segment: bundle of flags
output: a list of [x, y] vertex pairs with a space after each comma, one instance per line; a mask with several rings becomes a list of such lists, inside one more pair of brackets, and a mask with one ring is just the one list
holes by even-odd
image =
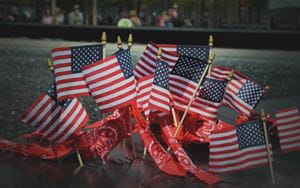
[[[79, 148], [88, 156], [104, 158], [116, 145], [129, 135], [139, 133], [149, 152], [159, 168], [167, 174], [184, 176], [187, 171], [192, 172], [198, 179], [210, 184], [218, 183], [219, 179], [209, 175], [196, 167], [181, 146], [171, 130], [177, 125], [180, 115], [186, 111], [189, 117], [208, 125], [213, 125], [210, 130], [194, 127], [192, 133], [190, 130], [193, 125], [183, 124], [183, 128], [201, 142], [198, 132], [203, 131], [207, 136], [206, 141], [210, 142], [209, 163], [209, 173], [224, 173], [237, 171], [267, 164], [270, 154], [267, 149], [272, 147], [266, 143], [266, 138], [263, 129], [263, 123], [260, 119], [250, 120], [256, 106], [259, 102], [263, 95], [263, 87], [249, 77], [233, 69], [220, 66], [212, 67], [209, 72], [210, 46], [198, 46], [163, 44], [156, 44], [150, 41], [135, 67], [131, 55], [130, 49], [120, 50], [109, 57], [103, 57], [103, 45], [97, 45], [57, 48], [52, 50], [52, 59], [54, 67], [55, 82], [46, 93], [42, 93], [35, 103], [29, 107], [21, 117], [21, 121], [34, 127], [41, 136], [58, 146], [78, 137], [80, 142]], [[276, 122], [281, 146], [283, 151], [300, 150], [300, 121], [298, 109], [283, 109], [276, 113]], [[221, 106], [228, 107], [249, 118], [249, 121], [234, 126], [214, 127], [218, 125], [218, 113]], [[173, 124], [163, 127], [164, 134], [167, 135], [166, 144], [171, 144], [177, 158], [177, 161], [170, 155], [153, 135], [150, 128], [150, 124], [165, 118], [170, 119]], [[88, 126], [89, 116], [78, 98], [86, 96], [92, 96], [101, 113], [115, 112], [105, 119]], [[130, 118], [135, 118], [137, 125], [130, 129], [132, 122]], [[86, 132], [87, 127], [93, 130]], [[205, 177], [213, 179], [208, 181]], [[122, 113], [117, 112], [122, 108]], [[89, 152], [95, 152], [89, 156]], [[118, 124], [125, 127], [120, 128]]]

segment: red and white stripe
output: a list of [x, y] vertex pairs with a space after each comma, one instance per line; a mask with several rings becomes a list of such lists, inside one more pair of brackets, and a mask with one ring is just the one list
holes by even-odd
[[170, 53], [175, 53], [176, 55], [177, 51], [177, 45], [175, 44], [157, 44], [157, 46], [162, 48], [164, 50]]
[[162, 112], [169, 113], [170, 111], [170, 91], [164, 88], [158, 86], [154, 84], [153, 85], [153, 86], [150, 97], [149, 103], [150, 109], [154, 109], [159, 111]]
[[137, 102], [138, 106], [144, 113], [146, 117], [149, 117], [150, 109], [149, 104], [150, 96], [153, 84], [154, 77], [153, 73], [152, 75], [147, 76], [139, 79], [137, 82]]
[[29, 124], [32, 126], [47, 139], [52, 141], [56, 143], [62, 143], [73, 134], [77, 134], [81, 127], [85, 126], [89, 120], [89, 116], [78, 99], [73, 99], [69, 105], [65, 108], [62, 107], [55, 101], [46, 94], [42, 94], [36, 102], [21, 116], [21, 120], [25, 123]]
[[[176, 108], [183, 111], [187, 109], [188, 104], [191, 99], [193, 95], [194, 90], [197, 88], [197, 83], [182, 77], [176, 75], [170, 74], [170, 82], [169, 80], [171, 94], [174, 99], [174, 103]], [[214, 120], [216, 118], [220, 104], [216, 103], [197, 97], [196, 98], [192, 104], [189, 111], [191, 113], [195, 113], [201, 116], [206, 119], [210, 120]]]
[[[137, 79], [139, 79], [145, 76], [147, 76], [151, 74], [154, 74], [155, 69], [157, 60], [158, 47], [156, 44], [149, 42], [151, 43], [147, 44], [146, 48], [138, 62], [134, 69], [134, 74]], [[177, 61], [179, 57], [176, 53], [171, 53], [164, 50], [162, 50], [161, 59], [163, 61], [167, 63], [168, 63], [170, 72], [174, 67]]]
[[[268, 165], [268, 156], [267, 152], [266, 145], [263, 145], [245, 148], [241, 150], [239, 147], [237, 135], [236, 128], [232, 128], [234, 129], [219, 133], [210, 135], [209, 158], [209, 171], [213, 173], [224, 173], [235, 172], [252, 168], [257, 166]], [[268, 146], [271, 148], [271, 145]]]
[[89, 90], [82, 74], [83, 73], [72, 73], [71, 68], [71, 48], [57, 48], [52, 50], [52, 59], [54, 66], [55, 80], [56, 78], [57, 96], [58, 100], [60, 101], [67, 98], [75, 98], [81, 96], [89, 96]]
[[287, 108], [276, 112], [276, 122], [281, 148], [284, 152], [294, 151], [296, 150], [300, 150], [300, 119], [299, 110], [296, 108]]
[[[241, 113], [248, 115], [250, 115], [254, 108], [239, 98], [237, 95], [239, 91], [243, 86], [246, 81], [251, 79], [248, 78], [244, 75], [236, 71], [234, 71], [233, 77], [231, 81], [228, 83], [223, 100], [223, 104], [228, 106], [233, 109]], [[227, 79], [228, 76], [232, 69], [219, 66], [213, 68], [210, 74], [210, 77], [217, 79]]]
[[134, 76], [129, 77], [131, 78], [126, 79], [116, 56], [110, 56], [110, 57], [87, 66], [83, 68], [83, 73], [90, 89], [91, 93], [95, 100], [101, 112], [107, 112], [116, 110], [118, 108], [125, 106], [129, 104], [136, 99], [136, 86]]

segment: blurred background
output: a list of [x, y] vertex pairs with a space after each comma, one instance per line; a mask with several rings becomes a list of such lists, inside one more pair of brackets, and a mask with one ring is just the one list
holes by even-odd
[[245, 29], [278, 30], [300, 30], [300, 0], [199, 0], [130, 0], [126, 1], [118, 0], [75, 0], [71, 1], [65, 0], [0, 0], [0, 22], [27, 23], [34, 23], [54, 25], [74, 25], [95, 26], [104, 25], [124, 27], [141, 27], [196, 28], [219, 28], [230, 29], [234, 28]]

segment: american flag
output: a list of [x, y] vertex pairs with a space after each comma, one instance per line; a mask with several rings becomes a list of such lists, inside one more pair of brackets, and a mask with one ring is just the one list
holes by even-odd
[[132, 60], [131, 55], [128, 49], [120, 52], [91, 65], [89, 65], [83, 68], [83, 73], [90, 89], [91, 93], [95, 100], [101, 112], [108, 112], [127, 105], [136, 99], [136, 92], [135, 79], [133, 75]]
[[[233, 78], [232, 79], [229, 83], [223, 100], [223, 104], [228, 106], [233, 109], [241, 113], [245, 114], [249, 116], [253, 110], [260, 100], [263, 94], [263, 89], [261, 86], [251, 79], [239, 72], [234, 70]], [[219, 66], [217, 66], [212, 69], [210, 76], [213, 78], [220, 79], [226, 79], [227, 75], [234, 69]]]
[[[147, 76], [154, 73], [156, 65], [155, 65], [157, 61], [157, 57], [158, 51], [159, 49], [157, 45], [151, 42], [148, 44], [147, 44], [146, 48], [138, 62], [134, 69], [134, 74], [137, 79], [139, 79], [145, 76]], [[164, 50], [162, 50], [161, 59], [169, 65], [169, 70], [171, 71], [173, 68], [178, 59], [178, 55], [174, 53], [167, 52]]]
[[144, 112], [145, 116], [149, 118], [150, 110], [149, 104], [150, 96], [153, 84], [154, 76], [153, 74], [152, 74], [145, 77], [141, 78], [137, 80], [137, 104], [139, 109]]
[[276, 112], [276, 122], [281, 148], [284, 152], [294, 151], [296, 150], [300, 151], [300, 118], [299, 111], [298, 109], [293, 107], [294, 108], [287, 108]]
[[168, 52], [175, 53], [176, 53], [179, 55], [183, 55], [200, 59], [208, 62], [210, 50], [209, 46], [201, 45], [184, 45], [166, 44], [157, 44], [157, 46]]
[[23, 122], [32, 126], [47, 139], [53, 142], [58, 144], [63, 142], [72, 135], [77, 133], [81, 128], [86, 125], [89, 120], [89, 116], [82, 105], [78, 99], [65, 99], [64, 101], [60, 102], [57, 101], [57, 97], [56, 88], [53, 84], [47, 93], [43, 93], [33, 105], [27, 109], [24, 113], [20, 118]]
[[202, 116], [204, 118], [209, 120], [213, 120], [216, 119], [218, 112], [220, 106], [224, 96], [226, 87], [227, 85], [227, 80], [219, 80], [210, 78], [206, 78], [201, 89], [200, 90], [198, 95], [193, 103], [192, 102], [192, 107], [198, 110], [198, 114]]
[[52, 50], [52, 58], [54, 66], [54, 70], [56, 78], [57, 92], [59, 102], [60, 101], [67, 98], [74, 98], [82, 96], [89, 96], [89, 90], [83, 77], [82, 72], [82, 68], [97, 61], [102, 59], [103, 47], [102, 45], [90, 45], [86, 46], [82, 46], [61, 48], [56, 48]]
[[[254, 167], [268, 164], [268, 157], [263, 128], [262, 122], [259, 120], [255, 120], [240, 124], [235, 127], [230, 128], [221, 132], [210, 135], [209, 158], [209, 171], [213, 173], [226, 173], [239, 171], [249, 169]], [[271, 145], [269, 145], [269, 146], [271, 150]]]
[[[197, 87], [199, 81], [203, 73], [206, 66], [207, 66], [207, 62], [202, 60], [182, 55], [179, 59], [170, 75], [170, 82], [169, 80], [171, 94], [174, 99], [174, 103], [176, 108], [180, 110], [184, 110], [187, 108], [188, 104], [192, 97], [194, 91]], [[191, 107], [189, 112], [196, 113], [205, 117], [211, 117], [208, 119], [214, 119], [203, 109], [198, 107], [205, 107], [201, 104], [198, 104], [199, 100], [197, 103], [193, 103], [193, 106]]]
[[154, 109], [162, 112], [166, 112], [166, 113], [170, 112], [170, 100], [169, 81], [169, 69], [168, 64], [163, 61], [159, 60], [158, 60], [156, 64], [155, 74], [154, 77], [152, 91], [151, 91], [149, 103], [150, 109]]

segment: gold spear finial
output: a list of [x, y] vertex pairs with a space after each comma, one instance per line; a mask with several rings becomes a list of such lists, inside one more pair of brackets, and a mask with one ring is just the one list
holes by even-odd
[[122, 41], [120, 36], [117, 36], [117, 44], [119, 49], [123, 48], [122, 47]]
[[157, 58], [158, 60], [161, 59], [162, 49], [163, 48], [159, 47], [157, 55]]
[[227, 80], [230, 81], [231, 81], [233, 77], [234, 73], [234, 70], [232, 70], [228, 73]]
[[52, 71], [54, 70], [54, 66], [52, 60], [51, 62], [50, 58], [48, 58], [48, 68], [51, 72]]
[[209, 47], [212, 48], [213, 46], [213, 35], [210, 35], [209, 38]]
[[107, 37], [106, 32], [102, 32], [101, 40], [101, 44], [104, 45], [106, 45], [107, 41]]
[[128, 37], [128, 48], [131, 48], [133, 44], [133, 37], [131, 33], [130, 33]]

